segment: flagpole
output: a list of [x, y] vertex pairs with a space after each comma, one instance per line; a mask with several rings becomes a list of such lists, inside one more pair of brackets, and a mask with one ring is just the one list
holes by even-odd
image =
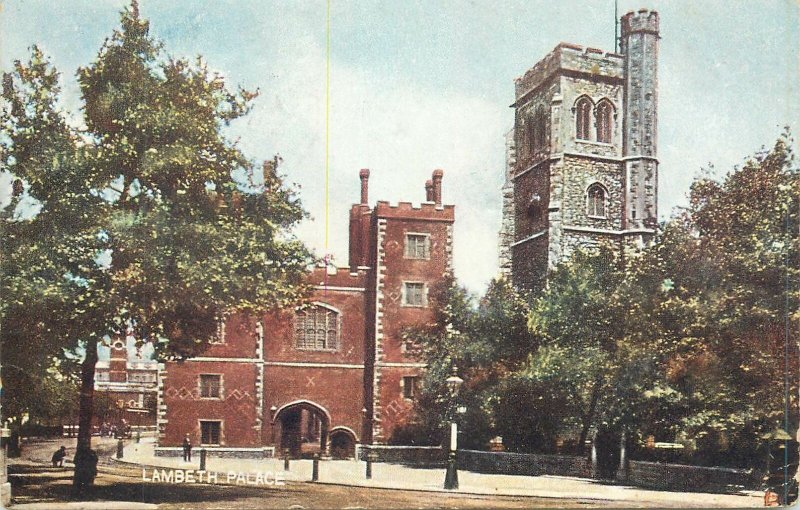
[[615, 28], [614, 39], [614, 52], [618, 54], [618, 43], [619, 39], [618, 34], [618, 26], [619, 22], [618, 13], [618, 0], [614, 0], [614, 24]]

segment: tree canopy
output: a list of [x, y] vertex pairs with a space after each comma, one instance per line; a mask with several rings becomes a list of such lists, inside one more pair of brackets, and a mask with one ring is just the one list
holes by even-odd
[[434, 327], [408, 332], [421, 343], [420, 352], [431, 368], [418, 406], [428, 431], [442, 426], [447, 399], [443, 381], [454, 364], [466, 381], [464, 400], [474, 406], [465, 422], [476, 419], [476, 446], [485, 447], [485, 439], [500, 434], [509, 448], [519, 451], [581, 451], [591, 431], [624, 431], [637, 449], [652, 435], [659, 441], [684, 441], [687, 462], [752, 466], [761, 462], [757, 451], [761, 436], [779, 428], [796, 431], [798, 423], [798, 328], [800, 297], [798, 286], [798, 210], [800, 206], [800, 182], [788, 131], [769, 149], [760, 152], [719, 180], [703, 175], [692, 184], [688, 207], [660, 227], [654, 242], [638, 251], [607, 245], [577, 251], [548, 275], [546, 288], [537, 295], [521, 296], [501, 280], [492, 283], [478, 306], [464, 291], [451, 284]]
[[[84, 105], [80, 114], [59, 109], [59, 73], [36, 47], [29, 62], [16, 62], [14, 71], [3, 76], [3, 96], [9, 106], [2, 111], [2, 163], [16, 180], [14, 202], [3, 212], [4, 244], [2, 262], [3, 309], [2, 340], [4, 364], [26, 345], [44, 352], [39, 358], [78, 348], [83, 355], [79, 447], [89, 446], [94, 369], [99, 341], [132, 334], [139, 342], [152, 342], [160, 358], [191, 356], [208, 344], [224, 314], [282, 307], [295, 302], [305, 294], [304, 276], [312, 256], [289, 232], [305, 214], [293, 189], [283, 183], [277, 157], [258, 164], [244, 155], [237, 143], [226, 136], [226, 126], [247, 114], [257, 93], [240, 88], [234, 91], [200, 57], [193, 61], [167, 56], [134, 3], [121, 14], [121, 25], [105, 42], [94, 61], [76, 72]], [[42, 368], [53, 364], [42, 358]]]

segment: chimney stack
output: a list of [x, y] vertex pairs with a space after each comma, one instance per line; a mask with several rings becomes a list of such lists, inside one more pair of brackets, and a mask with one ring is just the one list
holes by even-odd
[[432, 178], [432, 182], [433, 200], [438, 208], [442, 206], [442, 199], [441, 184], [443, 176], [443, 170], [439, 169], [433, 170]]
[[361, 169], [359, 174], [361, 182], [361, 199], [360, 203], [363, 205], [368, 205], [368, 181], [370, 173], [369, 169]]
[[427, 202], [432, 202], [434, 201], [433, 192], [433, 181], [428, 179], [425, 183], [426, 199]]

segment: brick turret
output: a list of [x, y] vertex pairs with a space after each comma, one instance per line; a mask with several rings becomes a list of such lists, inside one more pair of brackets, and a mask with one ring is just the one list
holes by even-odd
[[115, 339], [110, 348], [109, 373], [109, 382], [127, 382], [127, 351], [125, 339]]

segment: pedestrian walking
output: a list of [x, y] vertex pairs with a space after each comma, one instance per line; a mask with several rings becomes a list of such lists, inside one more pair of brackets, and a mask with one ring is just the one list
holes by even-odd
[[183, 443], [183, 460], [187, 462], [191, 462], [191, 453], [192, 445], [188, 434], [186, 434]]

